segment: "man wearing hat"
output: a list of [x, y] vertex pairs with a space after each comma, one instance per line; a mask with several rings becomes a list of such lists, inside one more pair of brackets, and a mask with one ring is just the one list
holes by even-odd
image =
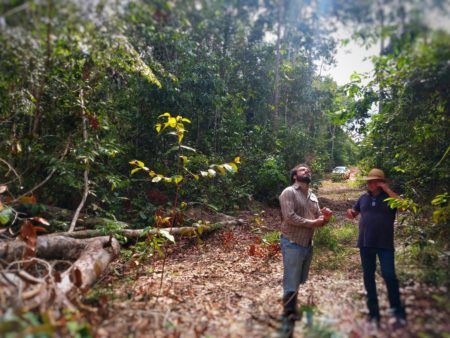
[[347, 218], [352, 219], [360, 214], [358, 243], [363, 271], [364, 284], [367, 294], [367, 304], [369, 311], [369, 321], [374, 322], [379, 326], [380, 316], [375, 278], [376, 262], [377, 255], [380, 262], [381, 273], [387, 288], [390, 306], [396, 319], [395, 326], [403, 326], [406, 322], [406, 315], [405, 310], [400, 300], [399, 286], [395, 271], [394, 256], [394, 222], [397, 209], [391, 209], [385, 199], [389, 197], [400, 198], [388, 185], [383, 171], [375, 168], [369, 171], [368, 176], [364, 178], [367, 182], [367, 192], [360, 197], [352, 208], [347, 210]]

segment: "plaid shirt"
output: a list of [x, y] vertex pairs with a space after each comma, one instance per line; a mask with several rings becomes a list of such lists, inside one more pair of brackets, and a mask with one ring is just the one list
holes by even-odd
[[321, 214], [317, 197], [309, 189], [307, 193], [303, 192], [307, 187], [306, 183], [303, 187], [303, 191], [300, 186], [304, 183], [295, 182], [292, 186], [286, 188], [281, 194], [279, 198], [282, 216], [281, 234], [289, 240], [301, 246], [308, 247], [312, 245], [312, 239], [314, 231], [313, 221], [318, 218]]

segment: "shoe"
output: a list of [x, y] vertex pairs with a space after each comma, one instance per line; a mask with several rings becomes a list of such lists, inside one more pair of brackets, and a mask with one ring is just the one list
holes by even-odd
[[367, 323], [371, 326], [373, 326], [377, 328], [378, 330], [380, 327], [380, 317], [374, 316], [370, 316], [370, 314], [367, 318]]
[[290, 319], [289, 317], [282, 316], [282, 322], [280, 330], [280, 338], [292, 338], [295, 327], [295, 321]]
[[397, 330], [406, 327], [407, 323], [406, 319], [400, 317], [396, 317], [394, 323], [392, 325], [393, 330]]
[[283, 312], [282, 317], [281, 319], [285, 318], [292, 321], [296, 321], [301, 319], [301, 317], [298, 313], [297, 304], [297, 293], [295, 292], [291, 292], [286, 294], [283, 298]]

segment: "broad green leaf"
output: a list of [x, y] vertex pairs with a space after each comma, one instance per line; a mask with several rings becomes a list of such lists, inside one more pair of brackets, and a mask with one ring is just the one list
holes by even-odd
[[173, 235], [169, 233], [170, 232], [164, 229], [160, 229], [159, 232], [161, 235], [173, 243], [175, 243], [175, 239]]
[[0, 224], [4, 225], [8, 223], [13, 217], [13, 212], [11, 208], [7, 207], [5, 207], [0, 213]]

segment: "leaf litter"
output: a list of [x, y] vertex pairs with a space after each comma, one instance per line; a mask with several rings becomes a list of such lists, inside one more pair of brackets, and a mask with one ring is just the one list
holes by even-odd
[[[102, 293], [97, 300], [97, 311], [88, 315], [96, 337], [279, 337], [282, 287], [282, 259], [280, 251], [275, 249], [278, 245], [264, 243], [261, 239], [263, 235], [277, 230], [280, 222], [279, 208], [266, 208], [263, 213], [242, 212], [238, 217], [246, 220], [244, 224], [209, 234], [201, 241], [194, 239], [180, 239], [168, 249], [163, 284], [160, 290], [162, 259], [150, 258], [140, 264], [120, 261], [113, 264], [111, 273], [92, 292]], [[408, 316], [408, 326], [393, 331], [385, 287], [382, 278], [377, 274], [377, 283], [382, 319], [380, 329], [364, 321], [367, 314], [358, 250], [350, 248], [345, 264], [334, 270], [320, 269], [313, 261], [308, 282], [301, 286], [299, 292], [299, 304], [313, 303], [312, 325], [304, 316], [295, 326], [294, 337], [449, 337], [450, 327], [450, 311], [448, 289], [444, 287], [433, 287], [411, 281], [401, 287], [402, 299], [406, 304]], [[345, 210], [352, 201], [346, 197], [342, 200], [337, 200], [332, 188], [321, 195], [322, 206], [333, 208], [336, 216], [335, 226], [343, 225]], [[321, 253], [315, 252], [316, 259], [328, 259]]]

